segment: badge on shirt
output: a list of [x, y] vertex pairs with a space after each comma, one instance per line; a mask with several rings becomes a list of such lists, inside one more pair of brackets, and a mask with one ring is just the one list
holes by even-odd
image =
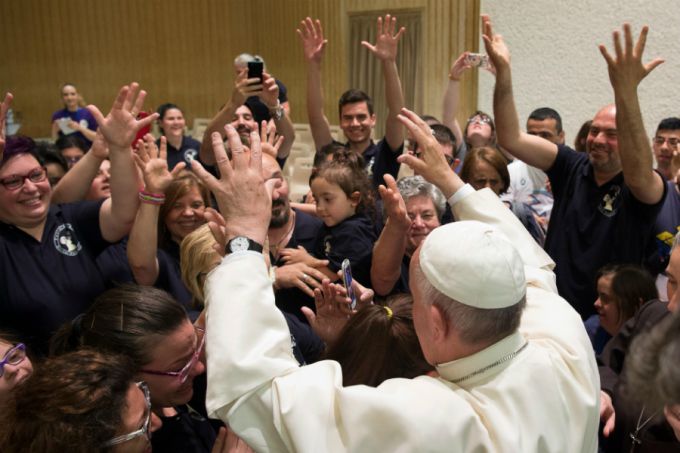
[[74, 229], [70, 223], [66, 223], [58, 226], [54, 234], [53, 241], [55, 248], [61, 253], [67, 256], [76, 256], [81, 251], [82, 247], [76, 236]]
[[604, 215], [608, 217], [614, 216], [618, 212], [619, 204], [619, 198], [621, 190], [620, 186], [616, 185], [612, 185], [602, 199], [597, 209]]
[[190, 148], [184, 151], [184, 160], [187, 162], [191, 162], [196, 159], [197, 159], [198, 155], [198, 151]]
[[327, 257], [331, 252], [332, 246], [331, 247], [332, 235], [328, 235], [324, 238], [323, 242], [324, 246], [324, 253]]

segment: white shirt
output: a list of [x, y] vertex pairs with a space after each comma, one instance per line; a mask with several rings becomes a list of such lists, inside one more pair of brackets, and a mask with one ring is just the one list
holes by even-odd
[[[299, 368], [290, 350], [290, 335], [282, 315], [274, 307], [274, 297], [262, 255], [250, 252], [229, 255], [209, 276], [206, 284], [208, 385], [207, 406], [210, 415], [222, 419], [256, 451], [325, 452], [596, 452], [599, 417], [599, 379], [592, 349], [579, 315], [556, 293], [552, 262], [519, 222], [489, 189], [476, 192], [468, 186], [450, 199], [456, 219], [479, 220], [496, 226], [515, 244], [525, 264], [527, 283], [527, 304], [518, 332], [475, 354], [437, 367], [441, 378], [389, 379], [376, 388], [364, 386], [343, 387], [340, 365], [330, 360]], [[484, 368], [488, 369], [455, 385], [456, 380]], [[516, 352], [512, 359], [500, 360]]]

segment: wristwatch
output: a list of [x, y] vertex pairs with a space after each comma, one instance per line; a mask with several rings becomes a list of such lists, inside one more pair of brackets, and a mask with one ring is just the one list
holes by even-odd
[[226, 246], [225, 250], [225, 254], [243, 251], [255, 251], [261, 253], [263, 250], [263, 246], [247, 237], [243, 236], [236, 236], [229, 241]]
[[284, 115], [284, 110], [280, 103], [281, 102], [277, 100], [277, 104], [273, 107], [269, 107], [269, 112], [271, 116], [274, 120], [280, 120]]

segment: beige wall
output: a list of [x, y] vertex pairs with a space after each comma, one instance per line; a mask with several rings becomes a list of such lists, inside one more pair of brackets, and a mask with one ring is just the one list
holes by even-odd
[[[238, 54], [245, 51], [262, 55], [273, 74], [288, 86], [294, 122], [306, 122], [304, 111], [304, 63], [295, 30], [300, 20], [308, 16], [322, 19], [329, 42], [324, 66], [325, 111], [333, 123], [337, 120], [336, 100], [347, 87], [347, 46], [348, 14], [369, 11], [384, 13], [405, 9], [422, 11], [425, 31], [423, 46], [425, 64], [422, 90], [423, 112], [441, 116], [441, 99], [451, 58], [466, 49], [473, 50], [478, 46], [478, 24], [479, 0], [273, 0], [226, 1], [222, 0], [117, 0], [113, 1], [87, 0], [0, 0], [0, 62], [0, 90], [15, 93], [14, 109], [23, 117], [22, 133], [36, 137], [48, 136], [51, 113], [61, 107], [59, 88], [65, 82], [75, 83], [87, 101], [108, 109], [118, 87], [130, 81], [138, 81], [149, 93], [147, 107], [154, 108], [164, 102], [174, 102], [183, 107], [188, 118], [211, 116], [230, 95], [233, 79], [232, 60]], [[476, 102], [476, 80], [463, 80], [462, 117], [474, 109]]]

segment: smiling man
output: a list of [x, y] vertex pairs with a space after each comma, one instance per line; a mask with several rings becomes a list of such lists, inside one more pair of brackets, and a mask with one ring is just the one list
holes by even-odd
[[568, 147], [520, 131], [512, 90], [510, 53], [500, 36], [492, 34], [490, 21], [485, 20], [485, 45], [497, 71], [494, 98], [494, 111], [499, 145], [521, 160], [546, 172], [551, 182], [554, 200], [545, 248], [557, 264], [555, 271], [560, 294], [572, 304], [584, 319], [594, 313], [592, 301], [596, 299], [594, 280], [597, 269], [610, 262], [641, 264], [653, 251], [653, 226], [665, 197], [666, 187], [661, 176], [652, 169], [652, 153], [645, 133], [636, 90], [641, 80], [663, 60], [656, 59], [644, 66], [641, 60], [647, 29], [643, 29], [634, 54], [632, 47], [632, 33], [628, 24], [623, 27], [627, 45], [622, 51], [620, 31], [614, 34], [617, 52], [613, 58], [602, 45], [600, 49], [609, 67], [610, 80], [615, 93], [616, 104], [603, 107], [595, 114], [586, 142], [587, 154], [578, 153]]
[[[376, 144], [370, 138], [376, 122], [372, 99], [363, 91], [352, 88], [341, 95], [339, 102], [340, 126], [347, 140], [346, 147], [362, 155], [375, 189], [381, 184], [383, 175], [387, 173], [397, 178], [400, 166], [396, 159], [403, 152], [404, 131], [397, 118], [397, 114], [404, 105], [404, 100], [396, 64], [398, 43], [405, 29], [396, 30], [396, 18], [386, 15], [384, 19], [378, 18], [378, 31], [375, 46], [363, 40], [362, 45], [375, 55], [381, 62], [385, 84], [385, 96], [388, 106], [388, 115], [385, 125], [385, 137]], [[326, 43], [320, 21], [307, 18], [301, 24], [298, 34], [302, 40], [304, 56], [307, 62], [307, 110], [312, 135], [317, 152], [334, 140], [331, 134], [329, 122], [323, 111], [323, 97], [321, 81], [321, 63]]]

